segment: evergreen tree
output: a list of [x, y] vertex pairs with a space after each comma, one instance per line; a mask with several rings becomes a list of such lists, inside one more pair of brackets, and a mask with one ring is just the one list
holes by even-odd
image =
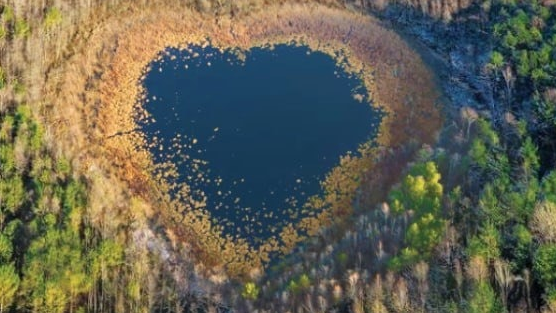
[[0, 261], [0, 313], [8, 311], [10, 307], [14, 302], [16, 294], [18, 290], [20, 282], [20, 278], [15, 271], [15, 267], [11, 264], [7, 264], [3, 265]]

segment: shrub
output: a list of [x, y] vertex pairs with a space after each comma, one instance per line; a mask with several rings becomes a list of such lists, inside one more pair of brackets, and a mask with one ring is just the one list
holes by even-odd
[[411, 169], [409, 175], [405, 177], [400, 187], [392, 190], [389, 196], [392, 210], [396, 214], [412, 211], [414, 214], [413, 220], [406, 231], [405, 238], [406, 249], [402, 249], [402, 254], [397, 258], [393, 259], [390, 265], [391, 269], [398, 269], [409, 265], [413, 262], [428, 258], [432, 250], [441, 240], [446, 221], [442, 217], [440, 209], [443, 192], [443, 187], [440, 183], [440, 174], [434, 162], [428, 162], [415, 165]]
[[300, 291], [308, 289], [311, 285], [311, 283], [310, 279], [307, 274], [303, 274], [296, 280], [297, 279], [292, 279], [289, 283], [287, 287], [287, 290], [292, 293], [295, 294], [299, 293]]
[[552, 171], [542, 179], [542, 189], [543, 195], [545, 199], [554, 203], [556, 203], [556, 171]]
[[422, 256], [415, 249], [408, 247], [403, 248], [399, 254], [391, 259], [388, 263], [388, 269], [389, 269], [395, 272], [398, 272], [416, 263], [420, 260]]
[[523, 269], [529, 266], [532, 254], [533, 238], [527, 227], [521, 224], [518, 224], [513, 227], [512, 232], [507, 241], [509, 245], [506, 249], [509, 256], [511, 256], [511, 266], [514, 271], [519, 272]]
[[26, 20], [24, 19], [17, 19], [14, 28], [15, 36], [21, 38], [25, 38], [29, 36], [31, 32], [31, 30], [30, 26]]
[[311, 283], [310, 279], [307, 274], [303, 274], [299, 277], [298, 284], [302, 289], [306, 289], [310, 287]]
[[504, 58], [502, 54], [496, 51], [493, 51], [491, 55], [490, 62], [491, 66], [495, 69], [498, 69], [502, 67], [503, 64], [504, 66]]
[[6, 23], [10, 23], [13, 21], [14, 17], [14, 12], [12, 7], [8, 6], [4, 6], [3, 11], [1, 16], [2, 20]]
[[544, 313], [553, 313], [556, 308], [556, 288], [553, 287], [552, 289], [548, 290], [545, 296], [545, 299], [546, 305], [544, 310], [541, 311]]
[[12, 243], [8, 237], [2, 234], [0, 234], [0, 263], [6, 263], [11, 260], [13, 252], [13, 247]]
[[554, 286], [556, 283], [556, 244], [545, 244], [540, 246], [535, 255], [533, 267], [534, 273], [536, 278], [546, 287]]
[[344, 265], [345, 267], [348, 261], [349, 257], [346, 252], [342, 252], [338, 254], [337, 253], [336, 258], [337, 262], [343, 267]]
[[466, 312], [471, 313], [494, 313], [503, 312], [503, 308], [492, 287], [486, 282], [479, 282], [473, 289], [467, 304], [467, 308]]
[[14, 92], [18, 95], [23, 95], [26, 91], [25, 85], [17, 79], [12, 82], [13, 84]]
[[491, 260], [500, 256], [500, 234], [498, 230], [493, 225], [489, 223], [475, 236], [471, 239], [469, 243], [467, 252], [469, 256], [480, 256], [487, 260]]
[[254, 300], [257, 299], [258, 296], [260, 291], [256, 284], [252, 282], [249, 282], [245, 284], [243, 290], [241, 294], [243, 298], [250, 300]]
[[9, 308], [12, 304], [15, 299], [16, 294], [20, 283], [20, 279], [16, 272], [15, 268], [12, 263], [9, 265], [0, 265], [0, 308]]
[[62, 22], [62, 15], [59, 9], [55, 7], [50, 7], [47, 11], [45, 15], [44, 22], [44, 26], [47, 30], [48, 29], [52, 28], [58, 25]]

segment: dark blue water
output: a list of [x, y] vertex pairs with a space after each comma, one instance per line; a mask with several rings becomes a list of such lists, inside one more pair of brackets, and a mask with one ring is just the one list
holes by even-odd
[[192, 47], [189, 51], [168, 50], [162, 60], [154, 61], [144, 82], [147, 92], [146, 108], [154, 120], [141, 126], [149, 138], [158, 137], [158, 145], [151, 148], [157, 162], [171, 161], [177, 164], [181, 176], [177, 181], [188, 183], [195, 199], [207, 198], [205, 209], [223, 226], [225, 233], [253, 240], [270, 236], [281, 226], [311, 212], [302, 212], [301, 207], [309, 197], [320, 192], [320, 182], [332, 168], [339, 164], [339, 158], [375, 136], [380, 114], [372, 109], [368, 103], [354, 100], [354, 93], [364, 93], [359, 80], [349, 77], [338, 68], [332, 58], [321, 53], [311, 52], [306, 48], [282, 45], [272, 49], [253, 49], [247, 54], [245, 62], [241, 62], [230, 52], [221, 53], [211, 48]]

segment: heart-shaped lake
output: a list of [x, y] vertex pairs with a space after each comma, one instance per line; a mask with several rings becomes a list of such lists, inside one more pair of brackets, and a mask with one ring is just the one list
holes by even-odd
[[190, 187], [192, 197], [198, 200], [223, 229], [226, 234], [247, 239], [252, 242], [257, 238], [267, 238], [280, 230], [280, 226], [294, 221], [309, 213], [301, 209], [309, 197], [320, 193], [320, 183], [328, 172], [338, 165], [340, 156], [357, 149], [359, 145], [373, 139], [382, 115], [368, 103], [367, 93], [357, 78], [347, 75], [330, 56], [319, 52], [311, 52], [308, 48], [290, 45], [279, 45], [272, 48], [254, 48], [240, 58], [236, 52], [222, 52], [214, 48], [193, 46], [183, 50], [167, 49], [158, 60], [153, 61], [143, 83], [146, 94], [144, 107], [151, 117], [141, 124], [156, 163], [171, 162], [176, 165], [179, 175], [176, 182]]

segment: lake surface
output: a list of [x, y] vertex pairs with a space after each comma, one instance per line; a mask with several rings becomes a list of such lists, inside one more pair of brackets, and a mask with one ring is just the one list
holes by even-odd
[[157, 162], [171, 161], [177, 165], [180, 176], [177, 182], [189, 185], [195, 199], [207, 198], [205, 208], [224, 229], [225, 233], [255, 241], [259, 238], [266, 238], [278, 231], [280, 226], [296, 220], [307, 214], [299, 209], [311, 195], [320, 194], [320, 182], [331, 169], [339, 164], [339, 158], [375, 136], [381, 115], [365, 101], [356, 101], [354, 94], [365, 94], [359, 80], [343, 73], [332, 58], [320, 52], [311, 52], [305, 47], [280, 45], [273, 48], [254, 48], [248, 52], [243, 63], [231, 52], [220, 52], [210, 47], [191, 47], [185, 50], [167, 49], [160, 59], [153, 61], [144, 82], [147, 100], [144, 106], [153, 119], [140, 125], [147, 138], [158, 143], [150, 148]]

